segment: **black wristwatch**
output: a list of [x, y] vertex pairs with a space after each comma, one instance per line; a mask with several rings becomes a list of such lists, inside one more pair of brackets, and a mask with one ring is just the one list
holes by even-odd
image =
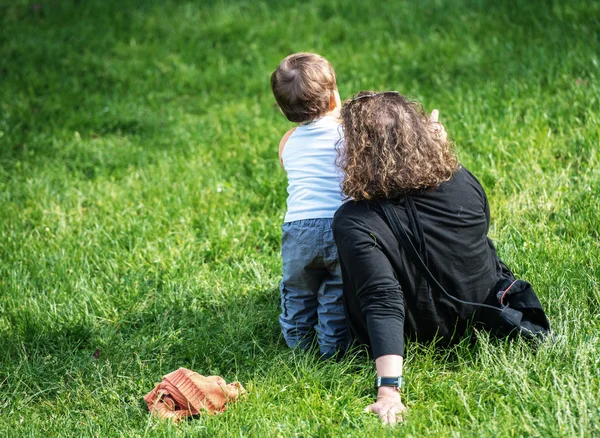
[[396, 376], [392, 377], [388, 376], [378, 376], [376, 379], [376, 387], [378, 388], [382, 386], [386, 386], [393, 387], [397, 388], [400, 392], [404, 385], [404, 380], [403, 376]]

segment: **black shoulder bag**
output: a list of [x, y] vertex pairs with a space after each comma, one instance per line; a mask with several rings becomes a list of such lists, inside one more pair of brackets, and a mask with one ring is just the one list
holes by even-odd
[[[448, 293], [432, 274], [407, 233], [394, 208], [388, 201], [381, 201], [380, 204], [387, 219], [388, 224], [398, 241], [405, 249], [412, 262], [420, 271], [431, 287], [436, 288], [450, 299], [462, 305], [472, 306], [483, 310], [480, 322], [486, 327], [502, 337], [520, 335], [529, 339], [542, 339], [551, 332], [549, 322], [539, 300], [530, 284], [523, 280], [515, 280], [510, 271], [503, 266], [504, 275], [492, 289], [486, 303], [477, 303], [461, 300]], [[418, 220], [416, 209], [405, 195], [404, 202], [406, 208], [414, 219]], [[426, 245], [423, 240], [422, 245]]]

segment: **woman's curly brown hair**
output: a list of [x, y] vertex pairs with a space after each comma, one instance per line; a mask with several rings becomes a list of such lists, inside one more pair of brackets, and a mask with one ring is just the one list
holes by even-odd
[[344, 134], [344, 145], [339, 157], [339, 164], [344, 174], [342, 189], [347, 196], [357, 200], [383, 198], [391, 199], [410, 192], [436, 188], [443, 182], [450, 179], [459, 166], [452, 142], [441, 135], [434, 122], [430, 120], [419, 103], [410, 101], [400, 94], [393, 92], [378, 93], [363, 91], [344, 104], [341, 113]]

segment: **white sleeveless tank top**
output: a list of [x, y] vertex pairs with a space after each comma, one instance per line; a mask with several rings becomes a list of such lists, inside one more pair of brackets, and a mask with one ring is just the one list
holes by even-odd
[[335, 164], [337, 156], [336, 146], [341, 148], [343, 144], [341, 124], [334, 117], [326, 116], [308, 124], [298, 126], [288, 139], [282, 153], [282, 161], [288, 177], [288, 187], [287, 210], [285, 222], [307, 219], [324, 218], [332, 218], [335, 212], [342, 203], [343, 199], [341, 189], [342, 173]]

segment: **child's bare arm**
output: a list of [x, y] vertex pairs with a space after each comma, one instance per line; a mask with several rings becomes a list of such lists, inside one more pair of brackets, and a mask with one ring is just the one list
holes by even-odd
[[296, 129], [295, 127], [286, 132], [286, 133], [282, 138], [279, 145], [279, 158], [281, 166], [284, 167], [282, 156], [283, 151], [286, 143], [289, 138], [295, 130]]

